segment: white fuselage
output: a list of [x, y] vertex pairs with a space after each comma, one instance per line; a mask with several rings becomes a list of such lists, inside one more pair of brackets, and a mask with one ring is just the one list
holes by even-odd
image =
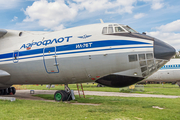
[[[61, 31], [53, 32], [36, 32], [20, 31], [8, 30], [7, 34], [0, 38], [0, 71], [0, 88], [4, 86], [9, 86], [13, 84], [66, 84], [87, 82], [91, 82], [96, 80], [107, 75], [114, 73], [118, 73], [121, 75], [123, 75], [142, 78], [149, 75], [156, 71], [155, 61], [153, 53], [153, 40], [149, 40], [139, 37], [120, 36], [116, 35], [106, 34], [102, 34], [103, 27], [106, 27], [110, 24], [96, 24], [92, 25], [89, 25], [67, 29]], [[138, 54], [152, 54], [151, 61], [153, 71], [148, 72], [145, 70], [142, 71], [142, 68], [139, 64], [140, 59], [138, 58]], [[130, 61], [128, 55], [134, 55], [137, 57], [135, 61]], [[168, 60], [165, 60], [164, 64]], [[148, 61], [148, 57], [146, 60]]]

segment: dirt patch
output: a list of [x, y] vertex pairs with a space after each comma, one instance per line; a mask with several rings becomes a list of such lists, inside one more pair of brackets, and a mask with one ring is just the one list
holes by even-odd
[[161, 108], [158, 106], [152, 106], [152, 108], [160, 109], [160, 110], [165, 108]]

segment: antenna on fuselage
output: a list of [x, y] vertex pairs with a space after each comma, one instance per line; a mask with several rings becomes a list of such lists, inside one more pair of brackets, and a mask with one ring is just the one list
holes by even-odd
[[99, 22], [104, 23], [102, 19], [99, 20], [101, 21]]

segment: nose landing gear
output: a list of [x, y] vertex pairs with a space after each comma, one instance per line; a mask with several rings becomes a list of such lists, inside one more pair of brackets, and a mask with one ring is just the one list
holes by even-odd
[[54, 97], [55, 101], [59, 101], [57, 102], [62, 101], [67, 101], [74, 100], [75, 99], [73, 90], [69, 90], [71, 89], [67, 86], [69, 85], [65, 85], [65, 90], [60, 90], [55, 92]]

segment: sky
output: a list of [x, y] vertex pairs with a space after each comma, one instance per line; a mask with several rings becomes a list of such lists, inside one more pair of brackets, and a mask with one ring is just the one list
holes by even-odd
[[116, 23], [128, 25], [140, 33], [145, 32], [149, 35], [157, 38], [164, 41], [169, 44], [175, 47], [178, 52], [180, 49], [180, 1], [174, 0], [0, 0], [0, 29], [11, 29], [15, 30], [36, 31], [55, 31], [73, 27], [89, 24], [93, 24], [100, 23], [100, 18], [106, 23]]

